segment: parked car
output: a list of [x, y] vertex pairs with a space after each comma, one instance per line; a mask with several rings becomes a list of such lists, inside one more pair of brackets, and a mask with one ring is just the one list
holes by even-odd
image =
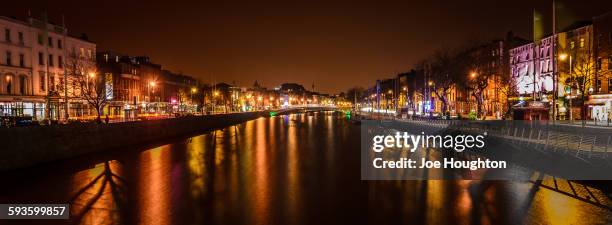
[[15, 126], [30, 126], [34, 124], [33, 122], [33, 118], [30, 116], [21, 116], [19, 117], [14, 117], [14, 121]]

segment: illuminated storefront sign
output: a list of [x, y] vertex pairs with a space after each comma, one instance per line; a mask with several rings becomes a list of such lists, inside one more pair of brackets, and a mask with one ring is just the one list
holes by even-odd
[[[517, 86], [517, 90], [519, 94], [529, 94], [533, 93], [534, 89], [533, 75], [529, 75], [527, 74], [515, 78], [516, 80]], [[549, 92], [553, 91], [553, 80], [551, 76], [539, 76], [536, 81], [536, 86], [535, 88], [536, 92]]]
[[609, 112], [608, 113], [609, 106], [609, 102], [607, 105], [601, 106], [593, 106], [592, 109], [591, 118], [598, 121], [607, 121]]

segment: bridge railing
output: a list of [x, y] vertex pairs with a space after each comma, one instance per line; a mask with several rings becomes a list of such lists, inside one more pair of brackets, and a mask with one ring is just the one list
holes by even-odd
[[410, 120], [404, 119], [398, 119], [399, 121], [428, 126], [458, 130], [463, 132], [482, 133], [486, 132], [489, 135], [510, 141], [516, 145], [540, 151], [552, 151], [563, 154], [571, 154], [576, 157], [597, 157], [606, 158], [612, 149], [610, 147], [612, 140], [612, 132], [609, 130], [603, 130], [600, 128], [583, 128], [549, 124], [542, 122], [516, 121], [477, 121], [453, 120], [437, 120], [422, 118], [414, 118]]

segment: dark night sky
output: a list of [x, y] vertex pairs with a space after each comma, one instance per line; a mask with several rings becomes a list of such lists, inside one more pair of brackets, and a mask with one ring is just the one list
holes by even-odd
[[[162, 64], [165, 68], [194, 76], [205, 82], [216, 81], [235, 82], [239, 85], [250, 86], [255, 80], [267, 87], [272, 87], [284, 82], [298, 82], [309, 88], [314, 81], [317, 91], [333, 93], [343, 91], [353, 86], [369, 86], [378, 78], [390, 77], [397, 73], [409, 70], [417, 61], [427, 56], [437, 48], [458, 46], [469, 40], [482, 40], [504, 36], [509, 29], [518, 35], [526, 38], [531, 36], [532, 8], [539, 9], [549, 14], [552, 1], [517, 0], [513, 1], [404, 1], [395, 3], [374, 1], [358, 2], [354, 1], [316, 2], [305, 1], [301, 3], [258, 1], [226, 3], [222, 1], [189, 3], [182, 1], [113, 1], [23, 1], [5, 1], [0, 8], [0, 15], [24, 18], [28, 9], [37, 17], [46, 8], [51, 19], [60, 23], [61, 14], [65, 14], [67, 25], [71, 33], [78, 34], [85, 32], [98, 46], [99, 50], [109, 49], [132, 55], [149, 55], [154, 62]], [[612, 9], [612, 1], [599, 1], [581, 0], [566, 3], [560, 16], [565, 23], [572, 19], [586, 19]]]

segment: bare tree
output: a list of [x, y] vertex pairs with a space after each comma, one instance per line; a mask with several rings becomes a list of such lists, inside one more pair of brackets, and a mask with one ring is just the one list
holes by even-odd
[[88, 105], [96, 111], [96, 122], [101, 122], [101, 117], [103, 112], [103, 108], [107, 105], [109, 97], [107, 94], [113, 94], [111, 93], [106, 93], [105, 84], [105, 77], [99, 74], [96, 69], [95, 64], [92, 62], [76, 56], [76, 53], [69, 53], [71, 54], [65, 65], [66, 69], [65, 70], [66, 74], [65, 79], [62, 79], [59, 86], [61, 90], [67, 97], [84, 100]]
[[[581, 101], [579, 101], [580, 107], [580, 115], [582, 120], [582, 124], [585, 125], [586, 113], [585, 103], [587, 95], [594, 91], [595, 85], [597, 79], [595, 71], [595, 66], [593, 53], [590, 47], [586, 48], [577, 50], [576, 51], [573, 58], [576, 58], [573, 62], [572, 72], [569, 75], [565, 81], [565, 84], [570, 86], [573, 89], [577, 90], [577, 94], [580, 94]], [[571, 111], [571, 105], [570, 108]]]
[[432, 86], [431, 90], [442, 103], [442, 107], [441, 112], [445, 115], [450, 115], [449, 104], [449, 94], [453, 87], [462, 80], [460, 77], [463, 73], [463, 67], [461, 55], [456, 52], [449, 49], [443, 49], [435, 52], [435, 53], [430, 61], [430, 66], [429, 73], [431, 84], [428, 80], [428, 85]]
[[348, 89], [345, 95], [346, 100], [347, 99], [355, 105], [356, 105], [358, 99], [362, 99], [365, 92], [365, 89], [361, 87], [355, 87]]
[[504, 110], [501, 113], [502, 120], [510, 117], [512, 113], [512, 105], [510, 100], [511, 96], [518, 96], [518, 80], [514, 78], [511, 72], [509, 48], [512, 47], [512, 43], [514, 43], [514, 36], [512, 32], [509, 32], [506, 37], [506, 41], [504, 44], [504, 52], [506, 53], [501, 55], [501, 59], [500, 66], [497, 68], [499, 76], [496, 77], [497, 86], [497, 90], [498, 94], [502, 95], [504, 100], [499, 110]]
[[96, 111], [96, 122], [101, 123], [101, 118], [104, 106], [107, 104], [107, 97], [103, 77], [96, 72], [98, 71], [88, 65], [76, 56], [71, 57], [66, 65], [66, 69], [67, 77], [65, 86], [66, 90], [65, 93], [72, 97], [84, 100], [92, 108]]
[[104, 107], [108, 104], [108, 99], [105, 88], [103, 76], [99, 75], [94, 71], [93, 71], [88, 74], [75, 74], [73, 77], [74, 81], [78, 84], [80, 95], [80, 97], [86, 101], [89, 105], [91, 107], [95, 109], [97, 114], [96, 117], [96, 122], [101, 123], [101, 118]]
[[495, 62], [499, 63], [497, 59], [486, 45], [481, 45], [467, 51], [464, 56], [460, 57], [463, 61], [463, 69], [464, 73], [461, 77], [467, 77], [467, 82], [466, 82], [468, 90], [471, 90], [471, 94], [476, 101], [477, 109], [477, 117], [482, 118], [486, 113], [484, 108], [485, 92], [489, 86], [490, 80], [495, 77], [498, 72], [494, 63]]
[[[512, 112], [512, 106], [510, 103], [510, 97], [513, 96], [517, 96], [518, 94], [517, 89], [518, 91], [518, 83], [512, 76], [507, 73], [502, 72], [498, 79], [499, 84], [498, 89], [499, 93], [504, 96], [505, 102], [504, 101], [504, 106], [500, 107], [504, 110], [502, 113], [502, 117], [504, 118], [508, 118]], [[506, 67], [501, 67], [504, 68], [508, 68]]]

